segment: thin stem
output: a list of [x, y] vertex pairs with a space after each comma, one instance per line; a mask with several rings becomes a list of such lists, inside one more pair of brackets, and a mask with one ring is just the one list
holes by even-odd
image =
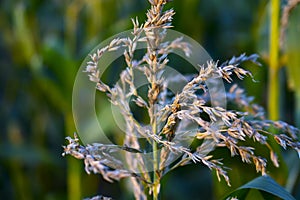
[[[159, 190], [158, 185], [160, 181], [158, 176], [156, 172], [157, 172], [158, 167], [158, 163], [157, 156], [158, 158], [157, 149], [157, 145], [156, 141], [154, 141], [152, 142], [153, 154], [153, 192], [153, 200], [157, 200], [158, 198]], [[154, 118], [152, 126], [153, 133], [156, 133], [157, 130], [156, 119]]]
[[[151, 67], [153, 71], [151, 83], [151, 89], [150, 89], [152, 92], [149, 97], [151, 122], [152, 130], [153, 134], [157, 134], [157, 121], [156, 116], [157, 118], [156, 103], [158, 95], [159, 94], [154, 94], [161, 92], [157, 88], [158, 81], [157, 80], [157, 64], [158, 66], [157, 59], [158, 53], [156, 49], [149, 48], [149, 55], [153, 56], [152, 60], [152, 64]], [[153, 195], [153, 200], [157, 200], [158, 199], [160, 183], [160, 178], [158, 172], [159, 167], [158, 164], [158, 158], [157, 145], [156, 141], [152, 141], [153, 159], [153, 185], [152, 189]], [[158, 36], [155, 37], [158, 38]], [[159, 91], [154, 91], [157, 90]]]
[[[153, 162], [153, 185], [152, 189], [153, 195], [153, 200], [157, 200], [158, 198], [159, 190], [158, 185], [159, 187], [160, 181], [157, 173], [158, 167], [158, 160], [157, 145], [156, 141], [153, 140], [152, 144]], [[150, 113], [151, 118], [151, 122], [152, 130], [153, 134], [157, 134], [157, 121], [156, 116], [155, 101], [150, 101], [153, 103], [150, 105], [150, 109], [151, 115]], [[152, 84], [156, 84], [156, 74], [154, 74], [153, 77]], [[154, 69], [157, 67], [155, 66], [152, 68]]]
[[280, 4], [280, 0], [271, 0], [271, 12], [270, 35], [270, 39], [269, 43], [270, 51], [270, 65], [269, 78], [268, 89], [269, 93], [268, 106], [269, 118], [272, 120], [278, 120], [279, 116], [279, 81], [278, 77], [279, 69], [279, 20]]

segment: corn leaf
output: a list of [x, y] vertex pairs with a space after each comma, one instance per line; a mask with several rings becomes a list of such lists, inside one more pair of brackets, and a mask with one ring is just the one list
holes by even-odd
[[224, 200], [228, 199], [230, 197], [236, 197], [239, 199], [246, 199], [247, 196], [251, 189], [253, 189], [257, 190], [261, 192], [263, 196], [267, 195], [268, 199], [272, 199], [268, 194], [264, 194], [265, 192], [271, 194], [275, 197], [278, 197], [285, 200], [294, 200], [296, 199], [281, 186], [270, 177], [268, 176], [260, 176], [240, 187], [225, 197]]
[[300, 73], [300, 39], [299, 41], [300, 29], [299, 23], [300, 17], [300, 6], [295, 7], [290, 14], [289, 21], [287, 29], [286, 46], [287, 64], [288, 78], [289, 86], [294, 90], [299, 90], [295, 92], [300, 92], [300, 80], [298, 76]]

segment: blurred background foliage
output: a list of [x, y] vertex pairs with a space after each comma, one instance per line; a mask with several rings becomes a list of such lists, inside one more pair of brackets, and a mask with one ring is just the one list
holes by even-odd
[[[1, 0], [0, 5], [0, 123], [0, 199], [78, 199], [99, 194], [111, 196], [117, 199], [131, 199], [132, 195], [127, 191], [126, 180], [111, 184], [107, 183], [98, 175], [86, 175], [83, 168], [83, 163], [72, 158], [63, 158], [61, 154], [65, 136], [72, 135], [75, 130], [72, 113], [72, 88], [77, 71], [85, 57], [95, 46], [108, 37], [132, 27], [130, 18], [138, 16], [141, 22], [145, 19], [145, 11], [149, 6], [147, 0], [51, 0], [47, 1], [29, 0]], [[167, 6], [175, 8], [176, 14], [174, 20], [175, 29], [190, 36], [201, 44], [215, 60], [224, 61], [234, 55], [257, 53], [262, 56], [263, 68], [247, 66], [253, 73], [258, 82], [254, 83], [247, 79], [243, 84], [248, 94], [255, 97], [255, 101], [268, 108], [268, 84], [272, 81], [278, 83], [278, 104], [274, 112], [278, 112], [278, 118], [300, 127], [300, 88], [298, 76], [300, 60], [299, 23], [300, 7], [293, 10], [287, 30], [284, 48], [276, 61], [278, 65], [288, 67], [278, 69], [278, 76], [272, 80], [268, 77], [270, 25], [270, 1], [264, 0], [241, 1], [237, 0], [175, 0]], [[257, 176], [253, 167], [243, 164], [236, 158], [230, 159], [229, 152], [219, 151], [217, 155], [225, 158], [232, 170], [230, 174], [233, 185], [230, 189], [224, 183], [218, 183], [208, 170], [200, 165], [190, 166], [170, 172], [163, 180], [162, 189], [162, 199], [199, 199], [199, 193], [202, 199], [217, 199]], [[284, 186], [296, 197], [300, 198], [299, 173], [299, 161], [294, 153], [285, 152], [281, 157], [281, 166], [278, 170], [270, 167], [269, 171], [274, 179]], [[287, 1], [282, 1], [279, 8], [282, 10]], [[106, 126], [106, 130], [115, 131], [112, 127]], [[267, 149], [259, 149], [264, 153]]]

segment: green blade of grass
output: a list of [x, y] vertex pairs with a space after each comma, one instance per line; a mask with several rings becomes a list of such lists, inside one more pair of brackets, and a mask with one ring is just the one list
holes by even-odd
[[260, 176], [240, 187], [232, 192], [224, 198], [223, 197], [224, 200], [228, 198], [229, 197], [236, 197], [240, 199], [244, 199], [247, 196], [248, 192], [252, 189], [257, 189], [257, 190], [269, 193], [275, 196], [285, 200], [294, 200], [296, 199], [281, 186], [270, 177], [268, 176]]

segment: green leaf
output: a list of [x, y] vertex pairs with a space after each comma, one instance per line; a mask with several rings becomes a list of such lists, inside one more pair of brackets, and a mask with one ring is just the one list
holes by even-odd
[[300, 98], [300, 80], [298, 76], [300, 72], [300, 67], [299, 69], [300, 61], [300, 56], [299, 58], [300, 50], [300, 42], [299, 38], [300, 30], [299, 24], [300, 14], [300, 7], [299, 5], [293, 9], [290, 14], [287, 28], [285, 48], [286, 48], [287, 64], [288, 83], [290, 88], [295, 91], [295, 98], [296, 106], [295, 115], [296, 125], [300, 127], [300, 106], [299, 102]]
[[268, 176], [260, 176], [240, 187], [229, 194], [224, 198], [223, 197], [224, 200], [228, 198], [229, 197], [236, 197], [239, 199], [243, 199], [247, 196], [251, 189], [255, 189], [260, 191], [269, 193], [275, 196], [285, 200], [294, 200], [296, 199], [281, 186], [270, 177]]
[[287, 63], [288, 78], [289, 85], [292, 89], [297, 90], [299, 90], [295, 92], [300, 92], [300, 80], [298, 76], [300, 72], [300, 68], [299, 67], [300, 63], [300, 59], [299, 55], [300, 51], [300, 42], [299, 38], [300, 30], [299, 24], [300, 14], [300, 6], [295, 7], [290, 14], [287, 29], [286, 45]]

